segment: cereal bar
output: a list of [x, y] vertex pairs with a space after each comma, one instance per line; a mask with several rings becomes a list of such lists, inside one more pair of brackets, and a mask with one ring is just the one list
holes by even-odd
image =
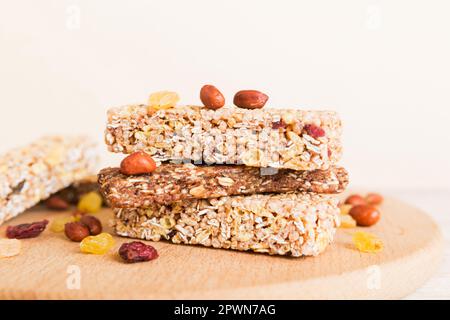
[[148, 208], [134, 209], [115, 209], [115, 231], [122, 236], [157, 241], [164, 239], [177, 243], [206, 246], [210, 247], [281, 255], [304, 256], [315, 256], [322, 252], [332, 240], [336, 229], [339, 225], [339, 210], [337, 204], [337, 199], [329, 195], [320, 195], [309, 193], [289, 193], [283, 194], [241, 196], [224, 197], [213, 199], [194, 200], [178, 202], [168, 205], [151, 204]]
[[150, 174], [128, 176], [121, 173], [119, 168], [107, 168], [100, 171], [99, 176], [100, 191], [112, 207], [127, 208], [135, 208], [146, 207], [154, 202], [163, 205], [182, 200], [214, 198], [235, 195], [245, 195], [261, 193], [282, 193], [292, 191], [301, 192], [328, 193], [338, 193], [343, 191], [348, 183], [348, 173], [343, 167], [333, 167], [327, 170], [299, 171], [287, 169], [276, 169], [229, 165], [197, 166], [190, 164], [163, 164]]
[[228, 106], [215, 110], [197, 106], [178, 106], [169, 109], [155, 110], [144, 105], [131, 105], [109, 109], [105, 138], [109, 151], [121, 153], [130, 153], [140, 150], [145, 150], [156, 160], [162, 161], [171, 160], [177, 162], [189, 160], [197, 164], [241, 164], [257, 167], [270, 167], [303, 170], [327, 169], [341, 159], [341, 122], [337, 114], [331, 111], [307, 111], [292, 109], [257, 109], [251, 110]]
[[52, 194], [68, 186], [73, 182], [94, 174], [98, 161], [94, 143], [85, 137], [74, 137], [51, 136], [44, 137], [25, 147], [12, 150], [0, 156], [0, 224], [26, 210]]

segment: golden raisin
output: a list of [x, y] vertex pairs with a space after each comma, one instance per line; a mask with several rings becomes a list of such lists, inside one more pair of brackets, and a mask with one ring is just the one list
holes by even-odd
[[102, 198], [97, 192], [93, 191], [81, 196], [81, 197], [78, 203], [78, 210], [79, 210], [86, 213], [94, 213], [98, 212], [101, 208], [102, 204]]
[[351, 228], [356, 227], [356, 221], [349, 215], [341, 215], [340, 220], [341, 218], [341, 222], [340, 227], [343, 228]]
[[89, 236], [85, 238], [81, 241], [80, 246], [81, 252], [101, 255], [107, 253], [111, 248], [114, 244], [114, 240], [112, 236], [108, 233], [100, 233], [99, 235], [93, 236]]
[[383, 248], [383, 242], [378, 238], [374, 235], [366, 232], [358, 231], [353, 234], [353, 238], [352, 239], [355, 246], [359, 251], [369, 253], [373, 253], [380, 252]]
[[349, 213], [349, 212], [353, 206], [349, 204], [343, 204], [341, 205], [340, 206], [340, 211], [341, 215], [348, 215]]
[[20, 240], [14, 239], [0, 239], [0, 258], [3, 258], [15, 256], [19, 254], [21, 250], [21, 244]]
[[65, 228], [65, 224], [72, 222], [75, 222], [76, 220], [74, 216], [60, 216], [62, 217], [58, 217], [53, 220], [50, 227], [50, 230], [57, 233], [62, 232], [63, 232]]
[[149, 98], [148, 105], [152, 108], [156, 110], [169, 109], [173, 107], [177, 104], [179, 100], [179, 96], [176, 92], [166, 91], [157, 91], [159, 92], [152, 93]]

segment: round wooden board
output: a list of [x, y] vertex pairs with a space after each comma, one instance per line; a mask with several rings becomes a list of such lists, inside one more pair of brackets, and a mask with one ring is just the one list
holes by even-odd
[[[376, 226], [363, 229], [380, 237], [385, 245], [384, 251], [376, 254], [362, 253], [353, 248], [350, 235], [357, 229], [339, 229], [335, 242], [319, 257], [291, 258], [208, 248], [196, 246], [176, 245], [164, 242], [151, 243], [159, 252], [160, 258], [147, 263], [125, 264], [118, 257], [117, 250], [121, 243], [129, 240], [117, 237], [114, 250], [102, 257], [80, 253], [78, 244], [66, 240], [64, 235], [52, 233], [48, 228], [39, 238], [23, 240], [22, 253], [16, 257], [0, 259], [0, 298], [7, 299], [329, 299], [400, 298], [415, 290], [431, 276], [440, 262], [443, 246], [442, 237], [435, 223], [422, 211], [394, 199], [387, 199], [381, 207], [383, 217]], [[45, 218], [50, 219], [65, 213], [57, 213], [37, 208], [21, 215], [0, 228], [0, 234], [4, 236], [6, 225], [35, 221]], [[112, 218], [112, 212], [105, 208], [99, 215], [105, 226]], [[78, 271], [80, 288], [76, 288]]]

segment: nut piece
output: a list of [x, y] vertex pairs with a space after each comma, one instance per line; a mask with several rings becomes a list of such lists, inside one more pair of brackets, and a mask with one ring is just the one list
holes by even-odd
[[69, 203], [65, 200], [59, 196], [55, 195], [54, 195], [50, 197], [45, 201], [45, 204], [48, 209], [55, 210], [65, 210], [69, 208]]
[[343, 203], [348, 204], [354, 206], [359, 205], [363, 205], [367, 204], [366, 200], [361, 196], [357, 194], [353, 194], [346, 198], [345, 202]]
[[120, 172], [126, 175], [135, 175], [149, 173], [153, 172], [156, 168], [156, 164], [152, 157], [143, 151], [137, 151], [123, 159], [120, 166]]
[[85, 215], [81, 217], [80, 222], [87, 226], [91, 235], [97, 235], [101, 233], [102, 231], [102, 225], [100, 221], [100, 220], [93, 216], [87, 215]]
[[241, 108], [250, 109], [258, 109], [263, 108], [269, 98], [267, 95], [259, 91], [255, 90], [243, 90], [238, 92], [237, 92], [234, 97], [233, 103], [237, 106]]
[[383, 196], [377, 193], [369, 193], [368, 195], [367, 193], [365, 200], [366, 200], [368, 204], [373, 205], [379, 205], [384, 201]]
[[225, 99], [223, 95], [215, 86], [211, 85], [205, 85], [201, 88], [200, 95], [200, 99], [205, 106], [206, 108], [215, 110], [220, 108], [224, 106], [225, 104]]
[[90, 235], [90, 233], [89, 229], [84, 223], [78, 222], [71, 222], [66, 224], [65, 225], [65, 235], [71, 240], [75, 242], [79, 242], [83, 240], [85, 238]]
[[358, 226], [371, 226], [378, 222], [380, 218], [380, 212], [374, 207], [370, 205], [356, 205], [350, 210], [349, 214], [356, 222]]

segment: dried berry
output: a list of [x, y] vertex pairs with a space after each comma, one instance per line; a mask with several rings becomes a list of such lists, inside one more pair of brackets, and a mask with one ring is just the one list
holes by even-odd
[[108, 233], [100, 233], [99, 235], [86, 237], [80, 244], [80, 250], [84, 253], [99, 254], [99, 255], [107, 253], [111, 248], [114, 244], [114, 240], [112, 236]]
[[313, 124], [306, 124], [304, 127], [307, 133], [312, 137], [316, 139], [321, 137], [325, 136], [325, 130], [320, 127]]
[[87, 226], [91, 235], [97, 235], [101, 233], [102, 231], [102, 225], [100, 221], [100, 220], [93, 216], [87, 215], [85, 215], [81, 217], [80, 222]]
[[13, 238], [18, 239], [33, 238], [39, 236], [45, 229], [49, 221], [48, 220], [44, 220], [42, 221], [37, 222], [15, 225], [17, 226], [8, 226], [6, 233], [7, 237], [11, 239]]
[[156, 168], [156, 164], [152, 157], [143, 151], [137, 151], [128, 156], [122, 160], [120, 167], [120, 173], [127, 175], [135, 175], [149, 173], [153, 172]]
[[179, 96], [176, 92], [164, 91], [160, 91], [158, 92], [152, 93], [149, 98], [149, 102], [148, 103], [149, 107], [155, 110], [157, 110], [168, 109], [173, 107], [177, 104], [179, 100]]
[[0, 258], [3, 258], [15, 256], [19, 254], [21, 250], [21, 244], [20, 240], [14, 239], [0, 239]]
[[45, 205], [46, 205], [48, 209], [55, 210], [67, 210], [69, 207], [69, 203], [65, 200], [59, 196], [55, 195], [53, 195], [45, 201]]
[[84, 224], [80, 222], [71, 222], [66, 224], [65, 225], [65, 234], [71, 241], [78, 242], [82, 241], [82, 240], [90, 235], [89, 228]]
[[81, 196], [81, 197], [78, 203], [77, 207], [81, 212], [90, 213], [95, 213], [99, 211], [101, 209], [102, 205], [102, 198], [97, 192], [93, 191]]
[[282, 120], [272, 122], [272, 129], [286, 128], [287, 126], [287, 124], [281, 119]]
[[384, 201], [383, 196], [377, 193], [369, 193], [368, 195], [367, 193], [365, 200], [366, 200], [368, 204], [375, 205], [379, 205]]
[[371, 226], [378, 222], [380, 218], [380, 212], [374, 207], [370, 205], [355, 205], [357, 206], [353, 206], [349, 212], [349, 215], [356, 221], [358, 226]]
[[58, 217], [52, 220], [52, 222], [50, 226], [50, 230], [57, 233], [59, 232], [63, 232], [65, 229], [65, 225], [68, 223], [77, 221], [75, 220], [77, 219], [73, 216], [60, 216], [62, 217]]
[[355, 246], [359, 251], [369, 253], [375, 253], [381, 251], [383, 248], [383, 242], [374, 235], [369, 233], [358, 231], [353, 234], [352, 240]]
[[123, 260], [129, 263], [148, 261], [155, 259], [159, 256], [155, 248], [149, 245], [147, 245], [142, 242], [135, 241], [128, 243], [123, 243], [119, 250], [119, 254]]
[[353, 206], [357, 205], [360, 205], [367, 204], [365, 199], [361, 196], [356, 194], [353, 194], [346, 198], [345, 202], [343, 203], [348, 204]]
[[215, 110], [220, 108], [224, 106], [225, 104], [225, 99], [223, 95], [215, 86], [211, 85], [205, 85], [201, 88], [200, 95], [200, 99], [205, 106], [206, 108]]

